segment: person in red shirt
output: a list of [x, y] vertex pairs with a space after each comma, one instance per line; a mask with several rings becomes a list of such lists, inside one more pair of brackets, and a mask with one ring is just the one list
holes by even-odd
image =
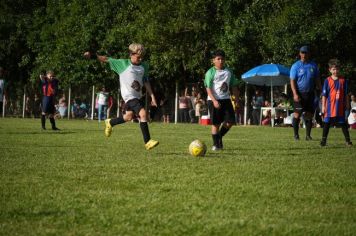
[[55, 107], [55, 96], [57, 95], [58, 91], [58, 87], [59, 81], [56, 79], [53, 71], [48, 71], [46, 75], [44, 73], [40, 75], [41, 85], [43, 97], [42, 100], [42, 107], [41, 105], [42, 111], [41, 122], [43, 131], [44, 130], [46, 130], [45, 124], [46, 122], [46, 116], [48, 115], [50, 122], [52, 126], [52, 130], [56, 130], [56, 131], [60, 130], [56, 127], [54, 116], [56, 110]]
[[339, 60], [335, 59], [331, 59], [329, 62], [329, 71], [331, 74], [324, 82], [322, 93], [322, 113], [324, 117], [324, 121], [323, 134], [320, 146], [326, 146], [327, 138], [331, 124], [335, 124], [337, 123], [341, 125], [342, 131], [345, 137], [347, 147], [348, 146], [352, 146], [352, 142], [350, 141], [350, 137], [347, 125], [345, 118], [345, 111], [349, 106], [349, 101], [347, 97], [348, 84], [344, 77], [339, 74], [340, 68], [340, 64]]

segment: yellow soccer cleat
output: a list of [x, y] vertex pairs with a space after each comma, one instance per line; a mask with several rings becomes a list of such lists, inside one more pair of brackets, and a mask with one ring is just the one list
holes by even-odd
[[145, 145], [146, 150], [150, 150], [158, 145], [160, 143], [158, 141], [154, 140], [153, 141], [152, 139], [148, 141]]
[[106, 119], [105, 122], [105, 131], [104, 129], [105, 135], [106, 137], [110, 137], [113, 129], [110, 123], [110, 120], [112, 119]]

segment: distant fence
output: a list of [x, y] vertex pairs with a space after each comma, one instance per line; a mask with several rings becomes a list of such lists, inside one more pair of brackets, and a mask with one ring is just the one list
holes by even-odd
[[[79, 87], [74, 87], [67, 89], [61, 89], [56, 97], [56, 118], [69, 119], [88, 119], [93, 120], [98, 119], [98, 108], [96, 102], [96, 96], [99, 91], [100, 87], [92, 86], [84, 86]], [[11, 92], [13, 91], [7, 91], [7, 96], [3, 95], [3, 100], [1, 117], [33, 118], [39, 118], [41, 115], [42, 96], [38, 91], [28, 90], [24, 88], [21, 95], [18, 90], [16, 95]], [[107, 116], [114, 117], [118, 117], [123, 115], [123, 102], [119, 95], [119, 90], [109, 91], [113, 102], [112, 107]], [[161, 113], [161, 109], [156, 109], [150, 113], [155, 117], [150, 117], [155, 120], [161, 120], [162, 115]], [[174, 101], [175, 99], [174, 94], [169, 98], [172, 102], [169, 108], [172, 121], [175, 114], [174, 109]], [[147, 101], [146, 104], [147, 110], [150, 111], [150, 107]], [[64, 98], [64, 103], [59, 103], [62, 97]], [[75, 108], [79, 106], [79, 110]]]

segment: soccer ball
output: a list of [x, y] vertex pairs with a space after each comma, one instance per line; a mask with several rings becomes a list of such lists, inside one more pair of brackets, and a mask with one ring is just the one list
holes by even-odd
[[206, 144], [199, 140], [194, 140], [194, 141], [190, 143], [189, 148], [189, 153], [193, 156], [197, 157], [200, 156], [204, 156], [207, 150]]

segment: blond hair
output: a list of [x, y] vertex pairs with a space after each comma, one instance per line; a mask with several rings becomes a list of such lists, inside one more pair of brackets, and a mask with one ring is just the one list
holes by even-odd
[[145, 52], [145, 49], [142, 44], [134, 43], [133, 43], [129, 45], [129, 50], [130, 54], [136, 54], [141, 55], [143, 56]]

